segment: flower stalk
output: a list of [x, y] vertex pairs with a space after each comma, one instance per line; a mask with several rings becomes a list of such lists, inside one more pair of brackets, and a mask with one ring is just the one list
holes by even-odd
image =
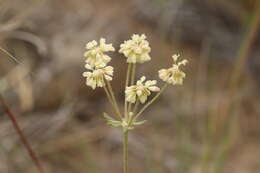
[[[136, 66], [136, 64], [132, 64], [131, 77], [130, 85], [133, 85], [135, 80]], [[128, 107], [128, 113], [132, 111], [132, 104], [133, 103], [129, 102]]]
[[123, 155], [124, 159], [123, 164], [123, 173], [128, 173], [128, 131], [124, 132], [123, 133]]
[[169, 84], [165, 83], [161, 90], [159, 90], [161, 91], [157, 93], [153, 98], [154, 99], [152, 99], [145, 105], [144, 106], [136, 115], [133, 120], [136, 121], [134, 120], [138, 120], [137, 119], [149, 106], [157, 100], [158, 97], [159, 99], [159, 97], [167, 87], [168, 85]]
[[120, 112], [118, 104], [116, 100], [115, 95], [114, 93], [110, 82], [106, 80], [107, 86], [108, 86], [108, 90], [111, 96], [112, 100], [113, 103], [116, 110], [117, 114], [121, 119], [122, 117], [122, 116]]
[[114, 102], [110, 93], [107, 87], [108, 86], [104, 86], [104, 89], [110, 104], [111, 104], [114, 110], [115, 114], [120, 121], [121, 117], [121, 113], [120, 115], [119, 107], [118, 109], [117, 106]]
[[[131, 69], [132, 65], [133, 64], [129, 63], [127, 69], [126, 79], [125, 88], [128, 87], [129, 83], [130, 76], [131, 74]], [[125, 100], [125, 104], [124, 102], [125, 110], [124, 108], [125, 112], [125, 116], [129, 116], [127, 115], [128, 113], [128, 104], [126, 98]]]

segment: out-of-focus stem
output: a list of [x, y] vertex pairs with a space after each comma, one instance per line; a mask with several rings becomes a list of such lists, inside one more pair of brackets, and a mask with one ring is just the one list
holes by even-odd
[[225, 104], [222, 110], [221, 114], [226, 121], [224, 121], [226, 127], [230, 127], [231, 126], [227, 124], [230, 122], [233, 122], [229, 120], [235, 118], [235, 114], [232, 111], [235, 105], [239, 104], [238, 100], [234, 103], [232, 103], [232, 100], [237, 92], [238, 87], [242, 72], [243, 72], [246, 62], [247, 61], [254, 42], [255, 41], [260, 24], [260, 1], [257, 1], [256, 4], [254, 15], [253, 15], [250, 23], [248, 26], [246, 31], [244, 35], [244, 38], [241, 44], [237, 54], [238, 58], [236, 63], [235, 64], [231, 74], [228, 91], [229, 95], [228, 104]]
[[10, 119], [15, 130], [18, 135], [19, 136], [22, 143], [25, 147], [30, 157], [34, 163], [37, 168], [39, 172], [40, 173], [45, 173], [45, 172], [42, 165], [40, 161], [33, 150], [25, 136], [22, 131], [15, 117], [15, 116], [7, 104], [2, 96], [0, 94], [0, 101], [2, 105], [3, 109], [7, 115]]
[[233, 69], [229, 85], [229, 90], [228, 88], [229, 96], [228, 103], [224, 105], [220, 114], [223, 116], [224, 122], [223, 127], [219, 128], [225, 130], [220, 148], [219, 153], [220, 156], [218, 157], [214, 172], [221, 172], [227, 159], [230, 150], [232, 146], [232, 142], [230, 137], [236, 121], [237, 115], [235, 112], [236, 111], [235, 107], [239, 105], [241, 101], [237, 99], [233, 101], [232, 99], [234, 99], [235, 95], [238, 91], [239, 82], [241, 78], [241, 75], [244, 69], [246, 62], [250, 56], [250, 52], [253, 47], [254, 42], [256, 41], [257, 35], [260, 25], [260, 1], [256, 1], [255, 4], [255, 10], [251, 20], [244, 35], [244, 38], [242, 42], [238, 51], [238, 58]]
[[0, 47], [0, 50], [10, 57], [15, 63], [20, 64], [22, 63], [15, 57], [10, 53], [4, 49]]
[[256, 8], [255, 13], [252, 19], [252, 22], [251, 22], [245, 35], [243, 43], [242, 43], [238, 53], [238, 59], [236, 64], [234, 68], [232, 73], [230, 85], [231, 89], [234, 89], [237, 85], [237, 83], [239, 80], [240, 75], [243, 70], [245, 64], [249, 54], [252, 47], [252, 45], [256, 38], [257, 32], [259, 28], [260, 22], [260, 2], [256, 2]]

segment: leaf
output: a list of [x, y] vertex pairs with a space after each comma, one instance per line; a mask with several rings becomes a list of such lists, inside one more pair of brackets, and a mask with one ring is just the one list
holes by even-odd
[[113, 118], [108, 115], [108, 114], [104, 112], [103, 115], [106, 120], [115, 120]]
[[107, 124], [114, 127], [120, 127], [121, 126], [121, 122], [119, 121], [108, 121]]
[[109, 116], [107, 113], [104, 113], [103, 115], [107, 122], [107, 125], [114, 127], [120, 127], [121, 125], [121, 121], [118, 121]]

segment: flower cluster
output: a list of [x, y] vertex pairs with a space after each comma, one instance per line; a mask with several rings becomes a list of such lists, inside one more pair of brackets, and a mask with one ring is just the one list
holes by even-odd
[[143, 63], [147, 61], [151, 60], [151, 58], [149, 54], [151, 50], [149, 43], [146, 39], [146, 37], [143, 33], [142, 35], [133, 34], [132, 39], [130, 40], [125, 41], [124, 43], [120, 45], [120, 49], [119, 52], [124, 54], [124, 55], [127, 59], [127, 63]]
[[133, 86], [126, 87], [125, 94], [126, 94], [126, 98], [125, 98], [128, 102], [133, 103], [135, 103], [137, 99], [138, 100], [142, 103], [146, 103], [144, 102], [146, 101], [148, 96], [151, 95], [151, 90], [152, 92], [156, 92], [160, 91], [160, 88], [156, 87], [158, 86], [155, 86], [157, 82], [156, 80], [149, 80], [144, 83], [145, 79], [146, 79], [144, 75], [140, 80], [137, 81], [136, 85], [131, 85]]
[[93, 67], [102, 67], [106, 66], [107, 63], [110, 62], [111, 58], [107, 55], [105, 54], [106, 52], [115, 51], [114, 46], [113, 48], [112, 44], [106, 44], [106, 40], [103, 38], [101, 38], [100, 41], [99, 46], [98, 43], [94, 40], [86, 44], [86, 48], [87, 50], [84, 54], [84, 55], [87, 59], [86, 58], [86, 63], [92, 66]]
[[174, 61], [174, 62], [171, 68], [165, 69], [163, 69], [159, 70], [159, 77], [164, 81], [170, 84], [177, 85], [181, 85], [183, 84], [183, 80], [186, 76], [186, 74], [182, 71], [180, 69], [181, 66], [184, 66], [189, 62], [185, 59], [181, 61], [178, 61], [178, 59], [180, 55], [173, 55], [172, 57]]
[[[86, 58], [86, 63], [85, 68], [88, 70], [82, 74], [86, 79], [86, 85], [90, 86], [93, 90], [99, 87], [104, 87], [105, 91], [118, 119], [114, 119], [106, 114], [104, 116], [108, 124], [117, 127], [122, 127], [126, 131], [133, 129], [136, 126], [143, 124], [146, 121], [137, 121], [138, 118], [148, 106], [152, 104], [169, 84], [178, 85], [182, 85], [186, 74], [179, 67], [184, 66], [189, 62], [186, 60], [179, 60], [179, 55], [173, 55], [172, 57], [174, 62], [171, 68], [159, 70], [159, 78], [163, 80], [165, 83], [162, 89], [156, 86], [157, 82], [156, 80], [146, 80], [145, 75], [135, 82], [135, 63], [142, 63], [151, 60], [150, 53], [151, 49], [145, 35], [144, 34], [140, 35], [134, 34], [131, 38], [120, 45], [119, 53], [122, 53], [127, 59], [128, 67], [126, 80], [124, 114], [122, 114], [116, 101], [115, 95], [109, 81], [111, 81], [113, 77], [113, 67], [106, 65], [111, 61], [111, 57], [107, 55], [107, 53], [115, 50], [112, 44], [107, 44], [105, 39], [101, 38], [98, 42], [94, 40], [86, 44], [86, 52], [83, 54]], [[153, 91], [158, 93], [148, 102], [146, 101]], [[139, 103], [143, 104], [146, 103], [138, 112]], [[108, 87], [105, 87], [107, 83]]]
[[86, 85], [90, 86], [93, 90], [97, 87], [101, 87], [105, 86], [105, 80], [110, 81], [112, 80], [113, 72], [113, 67], [106, 65], [112, 60], [109, 56], [105, 54], [106, 52], [115, 51], [114, 47], [110, 44], [106, 44], [106, 40], [103, 38], [101, 38], [98, 45], [97, 41], [94, 40], [86, 44], [86, 47], [87, 51], [83, 55], [87, 58], [85, 62], [86, 62], [85, 68], [90, 71], [88, 71], [83, 73], [83, 76], [86, 77]]
[[97, 87], [101, 87], [105, 86], [105, 80], [110, 81], [112, 80], [113, 72], [113, 67], [109, 66], [99, 68], [95, 69], [94, 69], [88, 64], [86, 64], [85, 67], [90, 70], [91, 70], [91, 72], [89, 71], [83, 73], [83, 76], [86, 77], [86, 85], [90, 86], [93, 90], [94, 89]]

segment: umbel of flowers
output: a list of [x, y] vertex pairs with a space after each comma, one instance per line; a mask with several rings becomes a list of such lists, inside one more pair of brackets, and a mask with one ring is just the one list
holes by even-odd
[[[146, 80], [146, 76], [142, 76], [139, 80], [135, 79], [136, 64], [143, 64], [143, 63], [151, 60], [150, 53], [151, 49], [145, 35], [141, 35], [133, 34], [130, 40], [125, 41], [120, 46], [119, 54], [120, 52], [125, 56], [127, 65], [128, 66], [126, 75], [124, 111], [121, 111], [118, 104], [110, 82], [113, 80], [113, 67], [108, 65], [112, 58], [106, 54], [115, 50], [112, 44], [107, 44], [105, 39], [101, 38], [98, 42], [94, 40], [86, 44], [86, 51], [84, 54], [86, 64], [85, 67], [88, 70], [82, 74], [86, 79], [86, 85], [94, 89], [101, 87], [103, 88], [114, 111], [114, 116], [110, 116], [106, 113], [104, 113], [104, 117], [106, 120], [108, 125], [115, 127], [121, 127], [123, 132], [124, 150], [124, 173], [128, 173], [128, 132], [138, 126], [143, 124], [146, 120], [140, 121], [138, 120], [139, 116], [154, 102], [169, 85], [182, 85], [183, 81], [186, 76], [184, 72], [180, 69], [188, 63], [187, 59], [179, 60], [180, 55], [172, 55], [173, 63], [171, 67], [167, 69], [163, 69], [159, 70], [159, 78], [166, 83], [160, 88], [156, 86], [157, 82], [156, 80]], [[152, 99], [148, 99], [153, 91], [157, 94]]]

